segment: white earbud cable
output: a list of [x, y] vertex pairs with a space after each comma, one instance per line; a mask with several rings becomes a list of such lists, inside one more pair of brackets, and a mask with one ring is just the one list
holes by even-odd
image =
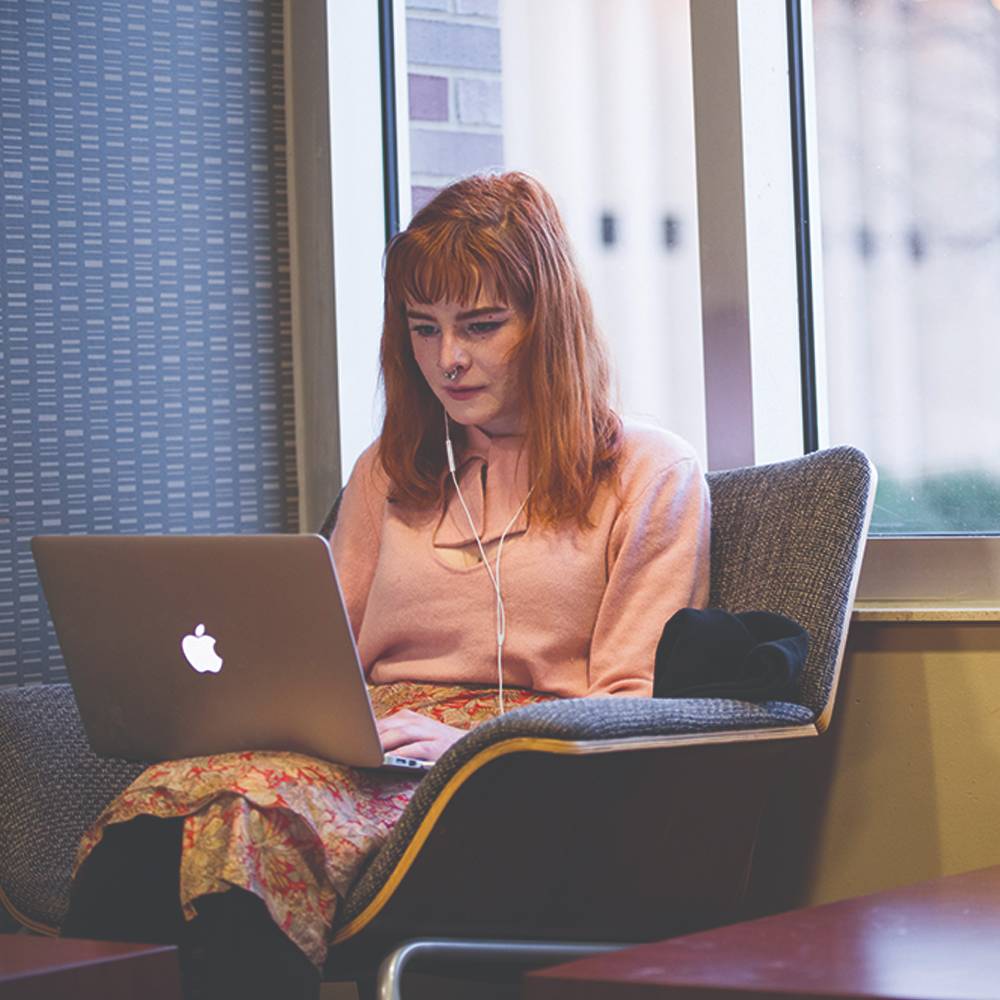
[[501, 535], [498, 543], [495, 573], [491, 565], [458, 482], [447, 412], [445, 410], [444, 415], [446, 436], [445, 441], [447, 457], [450, 473], [458, 497], [476, 541], [484, 566], [496, 593], [496, 626], [499, 715], [505, 712], [502, 656], [506, 633], [506, 613], [500, 586], [502, 548], [507, 535], [524, 509], [533, 490], [532, 486], [519, 507], [508, 523]]

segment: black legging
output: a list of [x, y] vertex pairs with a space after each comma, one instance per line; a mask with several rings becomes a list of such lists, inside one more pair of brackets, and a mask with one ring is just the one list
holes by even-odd
[[303, 953], [272, 921], [263, 902], [253, 894], [237, 888], [197, 899], [198, 917], [186, 922], [179, 903], [179, 875], [183, 819], [160, 819], [143, 815], [129, 822], [108, 827], [103, 838], [80, 869], [72, 888], [69, 912], [60, 932], [67, 937], [178, 945], [185, 996], [189, 1000], [234, 997], [265, 1000], [281, 997], [317, 1000], [321, 975]]

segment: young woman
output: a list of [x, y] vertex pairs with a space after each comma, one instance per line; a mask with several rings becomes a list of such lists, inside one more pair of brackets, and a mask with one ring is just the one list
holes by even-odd
[[[542, 698], [651, 694], [655, 648], [665, 621], [682, 606], [703, 606], [708, 594], [709, 509], [706, 485], [691, 448], [666, 431], [623, 423], [610, 407], [608, 360], [556, 206], [542, 186], [522, 173], [469, 177], [441, 191], [388, 246], [385, 261], [385, 306], [381, 356], [386, 408], [382, 434], [359, 459], [345, 491], [332, 541], [336, 565], [386, 750], [434, 761], [477, 722]], [[152, 766], [110, 805], [84, 839], [66, 934], [179, 942], [189, 990], [314, 995], [337, 905], [407, 805], [417, 778], [348, 768], [293, 754], [234, 753]]]

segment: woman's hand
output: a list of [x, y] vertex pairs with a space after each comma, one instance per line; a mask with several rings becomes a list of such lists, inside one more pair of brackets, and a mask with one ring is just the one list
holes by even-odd
[[402, 709], [377, 721], [377, 727], [385, 751], [415, 758], [436, 761], [454, 743], [466, 734], [465, 730], [448, 725], [408, 709]]

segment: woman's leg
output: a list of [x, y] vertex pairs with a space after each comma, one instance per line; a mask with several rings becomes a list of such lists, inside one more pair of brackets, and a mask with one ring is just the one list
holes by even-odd
[[227, 892], [200, 897], [197, 901], [198, 916], [190, 925], [190, 948], [196, 962], [201, 957], [199, 973], [208, 997], [231, 997], [249, 1000], [274, 1000], [278, 998], [318, 1000], [321, 979], [320, 972], [272, 920], [263, 901], [252, 893], [234, 887]]
[[193, 921], [185, 921], [179, 902], [179, 875], [183, 818], [167, 819], [142, 816], [107, 828], [103, 838], [79, 870], [72, 889], [69, 912], [60, 933], [67, 937], [177, 944], [187, 998], [225, 998], [231, 996], [247, 1000], [281, 997], [315, 1000], [319, 995], [320, 972], [271, 920], [264, 903], [251, 893], [238, 889], [199, 898], [196, 904], [198, 915]]
[[80, 868], [72, 886], [69, 911], [60, 931], [64, 937], [157, 943], [176, 943], [181, 936], [184, 920], [179, 901], [179, 875], [183, 818], [162, 819], [149, 816], [139, 816], [129, 822], [108, 826], [101, 840]]

